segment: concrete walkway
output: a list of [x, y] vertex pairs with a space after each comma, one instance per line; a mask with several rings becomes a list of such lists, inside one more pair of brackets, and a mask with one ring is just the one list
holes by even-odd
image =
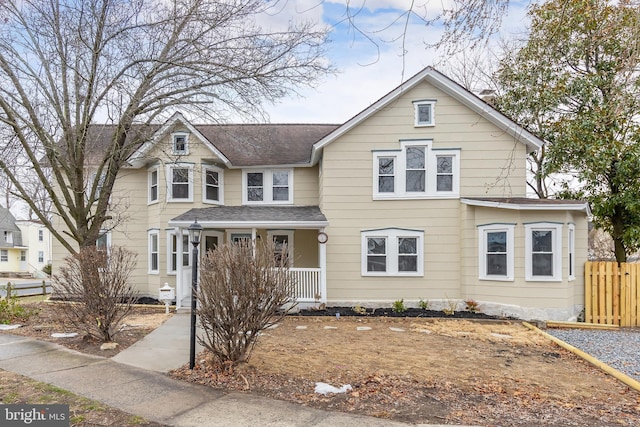
[[174, 426], [371, 426], [407, 426], [407, 424], [371, 417], [316, 409], [246, 393], [230, 393], [169, 378], [163, 373], [188, 363], [190, 315], [178, 313], [142, 340], [110, 359], [80, 353], [55, 344], [0, 332], [0, 369], [20, 374], [70, 391], [153, 421]]

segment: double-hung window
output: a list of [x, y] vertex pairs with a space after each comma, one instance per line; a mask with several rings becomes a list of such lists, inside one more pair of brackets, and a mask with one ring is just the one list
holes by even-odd
[[38, 263], [44, 263], [44, 251], [38, 251]]
[[193, 201], [193, 165], [189, 164], [174, 164], [168, 166], [167, 191], [169, 202], [189, 202]]
[[158, 188], [158, 167], [151, 169], [148, 173], [148, 187], [149, 191], [148, 196], [148, 202], [149, 204], [157, 202], [159, 197]]
[[450, 198], [459, 197], [459, 149], [434, 149], [431, 140], [410, 141], [401, 141], [401, 148], [396, 150], [382, 150], [373, 152], [373, 198], [377, 200], [393, 199]]
[[424, 261], [423, 248], [424, 232], [417, 230], [410, 230], [394, 228], [375, 230], [369, 230], [362, 232], [362, 246], [361, 250], [362, 256], [362, 275], [367, 276], [422, 276]]
[[489, 280], [510, 281], [514, 280], [514, 224], [491, 224], [479, 226], [479, 278], [483, 280]]
[[4, 249], [0, 250], [0, 262], [8, 262], [8, 250]]
[[38, 240], [39, 242], [43, 242], [44, 240], [44, 231], [43, 229], [39, 229], [38, 232]]
[[12, 244], [13, 244], [13, 233], [10, 231], [4, 231], [4, 239], [5, 243]]
[[149, 256], [149, 273], [156, 274], [159, 272], [159, 232], [156, 228], [155, 230], [149, 230], [148, 234], [149, 240], [149, 246], [148, 250]]
[[283, 170], [251, 170], [243, 171], [243, 203], [248, 204], [289, 204], [293, 203], [293, 171], [289, 169]]
[[531, 224], [525, 224], [525, 274], [526, 280], [535, 281], [557, 281], [561, 280], [561, 254], [562, 242], [561, 238], [562, 230], [562, 225], [554, 223], [533, 223]]
[[223, 172], [221, 169], [211, 166], [203, 166], [203, 175], [202, 179], [203, 185], [203, 201], [207, 203], [222, 204], [223, 202]]

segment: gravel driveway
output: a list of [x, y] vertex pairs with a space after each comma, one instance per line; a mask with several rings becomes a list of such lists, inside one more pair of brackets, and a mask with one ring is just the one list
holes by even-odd
[[585, 352], [634, 379], [640, 381], [640, 329], [628, 329], [615, 331], [607, 330], [563, 329], [547, 329], [546, 332]]

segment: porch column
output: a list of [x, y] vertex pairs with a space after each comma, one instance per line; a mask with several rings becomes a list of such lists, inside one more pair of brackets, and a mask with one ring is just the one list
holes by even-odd
[[184, 284], [183, 281], [183, 264], [182, 260], [183, 254], [183, 240], [182, 236], [183, 232], [183, 228], [177, 228], [176, 231], [177, 235], [176, 236], [176, 287], [175, 291], [176, 297], [176, 310], [182, 307], [181, 303], [183, 292], [182, 292]]
[[[327, 274], [326, 265], [326, 243], [319, 243], [319, 266], [320, 270], [319, 281], [319, 288], [321, 296], [320, 303], [326, 303], [327, 299], [327, 285], [326, 278]], [[325, 228], [318, 230], [323, 233], [325, 232]]]

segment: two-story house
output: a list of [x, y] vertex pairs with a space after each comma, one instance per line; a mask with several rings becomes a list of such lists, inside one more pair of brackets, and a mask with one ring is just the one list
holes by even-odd
[[43, 270], [51, 261], [51, 233], [44, 225], [41, 221], [35, 220], [17, 220], [16, 223], [21, 232], [23, 245], [27, 247], [27, 270], [35, 277], [47, 277]]
[[15, 218], [9, 209], [0, 206], [0, 275], [7, 277], [15, 277], [28, 274], [28, 263], [27, 259], [28, 249], [23, 243], [21, 229], [17, 226]]
[[[191, 271], [187, 229], [196, 219], [203, 228], [202, 249], [210, 249], [218, 243], [244, 239], [272, 239], [287, 242], [293, 261], [292, 272], [298, 279], [298, 301], [309, 304], [382, 306], [401, 299], [409, 306], [428, 299], [434, 308], [449, 301], [476, 300], [484, 312], [532, 318], [568, 319], [577, 314], [583, 303], [583, 264], [587, 256], [587, 204], [576, 201], [526, 199], [526, 154], [540, 147], [542, 141], [433, 68], [428, 67], [342, 125], [204, 125], [190, 123], [179, 112], [157, 129], [129, 160], [128, 166], [120, 172], [111, 197], [127, 208], [127, 222], [104, 234], [99, 244], [122, 245], [138, 253], [138, 267], [132, 276], [139, 292], [155, 297], [165, 282], [176, 287], [178, 305], [185, 305], [190, 295]], [[60, 264], [66, 252], [54, 242], [54, 267]]]

